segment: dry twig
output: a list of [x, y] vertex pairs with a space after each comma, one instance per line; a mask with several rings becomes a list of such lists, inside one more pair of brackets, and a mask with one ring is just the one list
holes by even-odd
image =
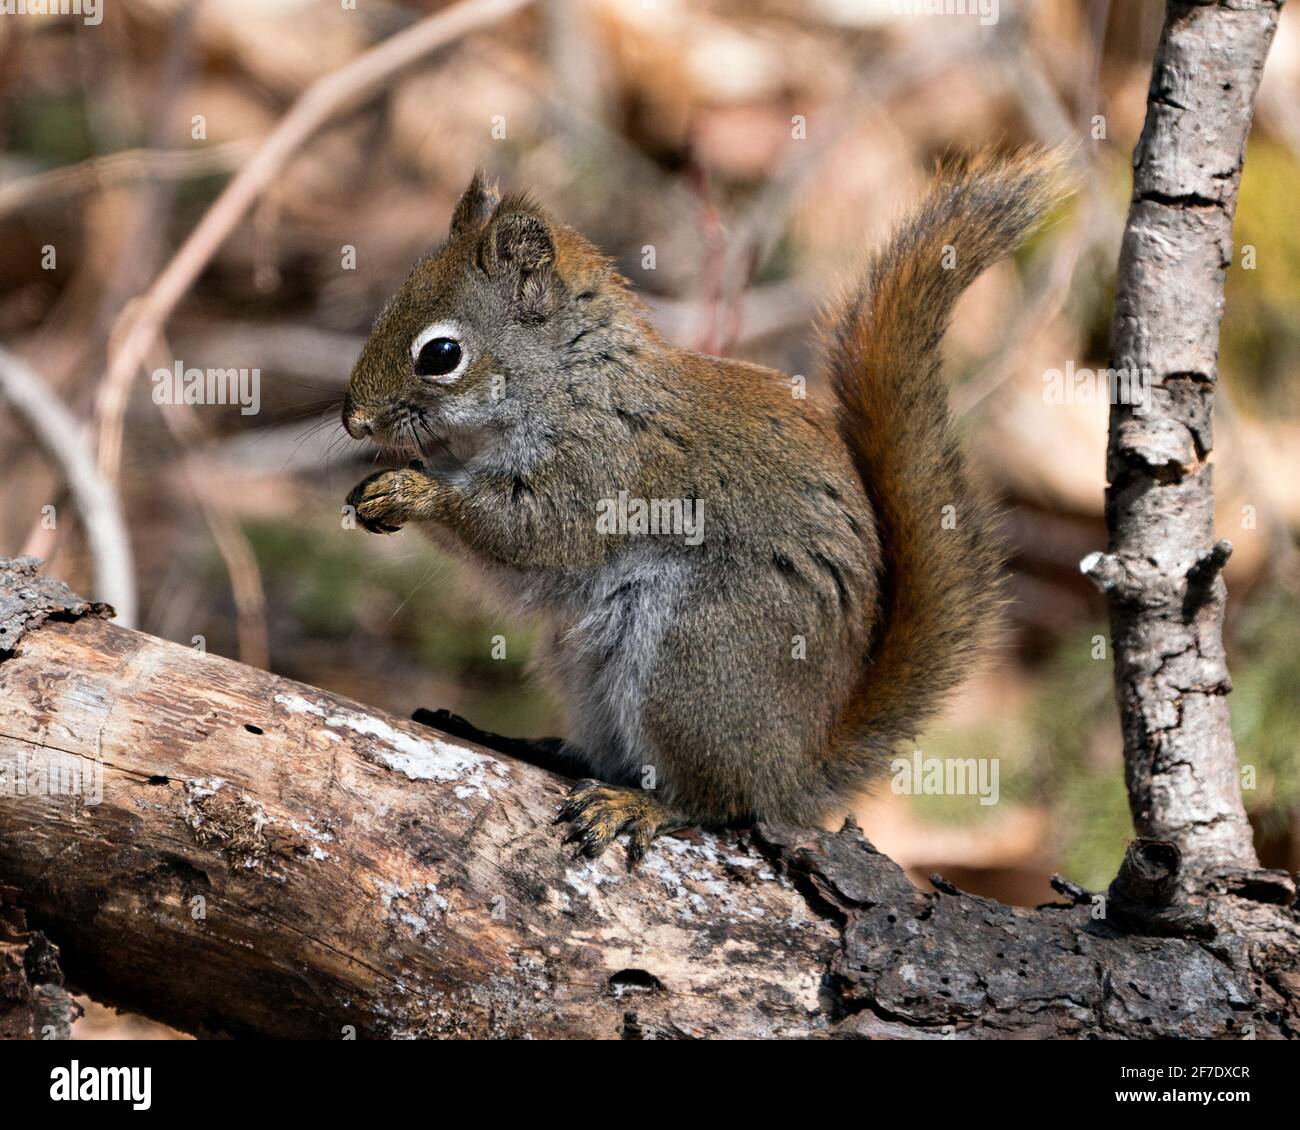
[[119, 623], [127, 627], [135, 625], [137, 604], [131, 549], [120, 500], [113, 486], [99, 472], [81, 425], [30, 365], [9, 351], [0, 347], [0, 390], [19, 414], [26, 420], [42, 449], [61, 470], [74, 499], [84, 527], [95, 570], [96, 598], [114, 606]]

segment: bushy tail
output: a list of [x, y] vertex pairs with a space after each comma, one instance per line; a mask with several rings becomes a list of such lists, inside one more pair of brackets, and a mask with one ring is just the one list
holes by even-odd
[[972, 485], [949, 414], [946, 385], [940, 371], [942, 339], [958, 296], [985, 268], [1013, 251], [1069, 189], [1062, 153], [1026, 149], [1008, 158], [985, 156], [968, 165], [943, 172], [923, 205], [907, 219], [870, 263], [864, 279], [831, 316], [825, 334], [830, 379], [838, 401], [840, 430], [853, 455], [877, 516], [885, 561], [881, 617], [854, 696], [833, 735], [830, 767], [842, 769], [848, 784], [917, 731], [966, 673], [999, 605], [1002, 558], [994, 510]]

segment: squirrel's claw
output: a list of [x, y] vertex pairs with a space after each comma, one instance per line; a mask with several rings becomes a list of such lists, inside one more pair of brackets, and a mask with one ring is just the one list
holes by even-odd
[[349, 493], [347, 501], [360, 525], [370, 533], [396, 533], [418, 511], [423, 493], [427, 488], [427, 477], [422, 470], [410, 468], [403, 470], [386, 470], [377, 472], [364, 479]]
[[577, 854], [593, 858], [599, 856], [621, 832], [629, 832], [627, 855], [629, 871], [644, 857], [656, 834], [668, 826], [671, 820], [666, 809], [643, 790], [607, 785], [595, 780], [584, 780], [575, 787], [560, 809], [556, 822], [567, 822], [571, 825], [562, 842], [577, 844]]

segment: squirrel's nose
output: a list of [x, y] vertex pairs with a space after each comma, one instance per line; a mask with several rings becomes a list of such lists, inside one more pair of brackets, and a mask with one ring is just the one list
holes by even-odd
[[342, 410], [342, 423], [349, 436], [358, 440], [374, 435], [374, 426], [369, 416], [357, 408], [349, 392], [345, 397]]

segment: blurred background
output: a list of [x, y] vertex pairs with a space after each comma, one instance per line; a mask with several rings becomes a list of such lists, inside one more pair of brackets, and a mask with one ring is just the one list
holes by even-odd
[[[947, 343], [955, 406], [981, 472], [1006, 501], [1013, 574], [1006, 630], [992, 658], [917, 747], [930, 756], [1000, 758], [1000, 804], [877, 792], [856, 813], [870, 838], [921, 878], [936, 870], [967, 888], [1020, 904], [1050, 900], [1053, 871], [1091, 888], [1110, 881], [1129, 832], [1104, 606], [1076, 563], [1102, 546], [1106, 405], [1049, 403], [1043, 374], [1067, 366], [1105, 368], [1117, 252], [1163, 4], [1157, 0], [1000, 0], [995, 17], [914, 14], [891, 0], [567, 0], [527, 5], [430, 55], [306, 140], [202, 268], [143, 367], [116, 400], [104, 379], [133, 307], [220, 193], [305, 89], [440, 6], [375, 0], [103, 0], [101, 19], [0, 15], [0, 344], [24, 359], [85, 428], [86, 441], [123, 501], [142, 630], [262, 666], [405, 716], [418, 706], [449, 708], [490, 731], [530, 736], [556, 732], [556, 709], [526, 678], [531, 629], [476, 603], [470, 577], [412, 532], [384, 538], [342, 528], [340, 504], [375, 456], [343, 435], [337, 403], [369, 325], [414, 262], [443, 238], [452, 206], [476, 165], [538, 198], [605, 248], [650, 304], [654, 321], [673, 342], [806, 374], [818, 396], [814, 324], [819, 305], [920, 193], [942, 155], [1077, 137], [1083, 191], [1019, 257], [982, 277], [963, 300]], [[1300, 505], [1300, 14], [1287, 6], [1267, 67], [1243, 177], [1223, 336], [1215, 451], [1219, 534], [1233, 540], [1227, 632], [1239, 757], [1252, 774], [1245, 795], [1265, 865], [1300, 868], [1300, 615], [1294, 548]], [[50, 572], [93, 596], [95, 565], [64, 475], [0, 396], [0, 554], [39, 553]], [[183, 366], [260, 369], [260, 408], [156, 405], [150, 372]], [[123, 1022], [91, 1012], [80, 1033]]]

